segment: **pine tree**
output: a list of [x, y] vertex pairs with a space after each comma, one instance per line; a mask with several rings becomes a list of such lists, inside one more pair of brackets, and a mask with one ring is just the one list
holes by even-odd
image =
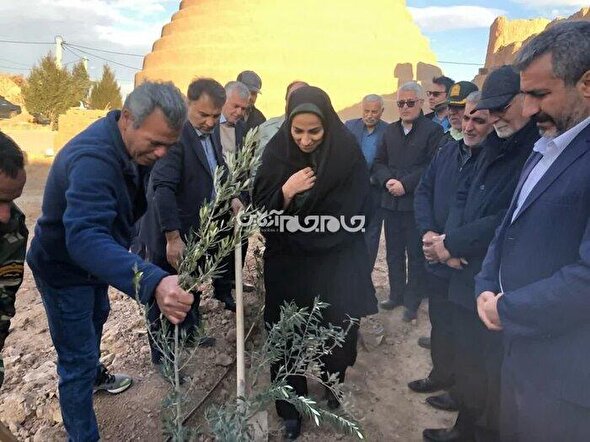
[[59, 69], [52, 54], [48, 53], [45, 57], [43, 57], [38, 65], [34, 66], [27, 80], [27, 84], [23, 86], [22, 91], [23, 100], [28, 111], [32, 114], [40, 114], [51, 120], [54, 127], [56, 127], [59, 115], [65, 113], [70, 106], [72, 101], [71, 82], [71, 75], [67, 69]]
[[121, 108], [122, 104], [122, 98], [120, 88], [115, 79], [113, 71], [105, 64], [103, 68], [103, 74], [101, 80], [95, 84], [91, 91], [89, 103], [91, 109], [114, 109]]
[[71, 90], [72, 96], [71, 106], [78, 106], [80, 102], [86, 103], [88, 97], [88, 93], [92, 84], [87, 71], [82, 60], [81, 60], [73, 66], [71, 77], [72, 82], [72, 86]]

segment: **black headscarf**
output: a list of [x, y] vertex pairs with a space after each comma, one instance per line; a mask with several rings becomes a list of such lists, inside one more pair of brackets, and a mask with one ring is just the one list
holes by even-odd
[[[291, 215], [298, 215], [301, 223], [303, 217], [310, 215], [330, 215], [340, 219], [341, 215], [350, 222], [351, 217], [364, 214], [365, 203], [369, 190], [369, 176], [366, 162], [355, 138], [345, 127], [334, 110], [327, 94], [319, 88], [310, 86], [297, 89], [290, 97], [286, 112], [287, 118], [277, 133], [269, 142], [265, 148], [254, 185], [253, 198], [255, 206], [268, 210], [282, 210], [283, 200], [281, 188], [291, 175], [307, 167], [311, 167], [316, 175], [315, 185], [308, 191], [295, 198], [284, 213]], [[284, 247], [320, 253], [341, 245], [351, 234], [342, 228], [337, 232], [306, 232], [268, 234], [263, 231], [267, 238], [267, 246], [272, 246], [268, 241], [275, 235], [281, 235], [280, 244]], [[313, 153], [302, 152], [291, 135], [291, 124], [294, 116], [304, 112], [314, 113], [321, 118], [324, 128], [324, 140]]]

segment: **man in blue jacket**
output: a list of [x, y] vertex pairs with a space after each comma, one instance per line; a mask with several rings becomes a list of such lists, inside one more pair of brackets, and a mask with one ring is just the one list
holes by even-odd
[[[456, 141], [452, 140], [440, 148], [423, 175], [414, 195], [415, 218], [424, 245], [428, 245], [434, 237], [443, 233], [451, 205], [455, 198], [459, 182], [467, 180], [473, 171], [475, 162], [480, 150], [480, 144], [467, 144], [462, 140]], [[448, 299], [449, 282], [452, 269], [444, 263], [428, 262], [426, 265], [429, 290], [429, 316], [431, 324], [431, 356], [433, 368], [426, 378], [413, 381], [408, 384], [409, 388], [417, 392], [432, 392], [451, 387], [454, 382], [454, 353], [452, 320], [452, 307]], [[427, 398], [427, 402], [434, 407], [450, 411], [456, 409], [452, 399], [448, 393]], [[480, 98], [480, 92], [473, 92], [465, 98], [467, 107], [472, 110]], [[464, 124], [468, 125], [470, 118]]]
[[[354, 135], [361, 148], [370, 171], [371, 170], [375, 157], [377, 149], [388, 124], [381, 119], [384, 109], [383, 98], [378, 95], [372, 94], [364, 97], [362, 101], [362, 117], [360, 118], [346, 121], [345, 125]], [[381, 201], [383, 190], [376, 179], [371, 176], [371, 203], [369, 223], [365, 228], [365, 239], [369, 252], [371, 268], [374, 267], [378, 251], [383, 222], [383, 213], [381, 207]]]
[[134, 90], [127, 98], [121, 111], [112, 111], [68, 142], [56, 157], [46, 182], [41, 215], [38, 221], [27, 259], [34, 276], [46, 310], [51, 337], [58, 355], [59, 396], [62, 415], [70, 441], [99, 441], [99, 433], [92, 403], [93, 391], [103, 390], [118, 394], [131, 386], [131, 379], [125, 376], [109, 374], [99, 362], [102, 329], [109, 312], [108, 285], [112, 286], [131, 296], [135, 296], [134, 277], [136, 268], [142, 275], [138, 296], [144, 305], [155, 301], [164, 315], [174, 324], [182, 322], [191, 307], [193, 296], [179, 288], [177, 276], [170, 276], [163, 270], [128, 252], [135, 221], [142, 215], [146, 205], [143, 182], [147, 167], [163, 156], [177, 141], [187, 113], [183, 95], [170, 83], [154, 83], [146, 82]]
[[501, 383], [501, 441], [588, 441], [590, 433], [590, 148], [590, 22], [574, 21], [554, 25], [532, 39], [517, 55], [516, 65], [520, 72], [520, 87], [524, 96], [523, 115], [535, 117], [541, 135], [523, 169], [507, 213], [487, 253], [481, 272], [477, 275], [475, 291], [479, 316], [490, 331], [502, 331], [505, 347]]

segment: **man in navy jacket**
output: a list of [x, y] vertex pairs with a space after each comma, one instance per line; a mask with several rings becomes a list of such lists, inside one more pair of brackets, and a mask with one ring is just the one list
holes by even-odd
[[87, 442], [100, 439], [92, 402], [93, 391], [102, 390], [117, 394], [132, 385], [130, 378], [120, 375], [110, 375], [99, 362], [101, 333], [109, 312], [108, 285], [113, 286], [131, 296], [135, 296], [134, 269], [142, 273], [138, 296], [143, 304], [155, 302], [166, 317], [174, 324], [182, 323], [193, 302], [193, 296], [178, 287], [178, 278], [128, 252], [135, 223], [145, 209], [143, 178], [147, 167], [164, 155], [177, 140], [186, 117], [186, 107], [182, 94], [170, 83], [155, 83], [145, 82], [127, 97], [122, 111], [112, 111], [68, 142], [55, 159], [46, 183], [41, 215], [26, 259], [32, 270], [47, 313], [50, 332], [58, 356], [59, 396], [62, 415], [70, 440]]
[[524, 167], [508, 211], [488, 251], [481, 272], [477, 277], [475, 291], [479, 316], [491, 331], [503, 330], [505, 351], [502, 369], [501, 441], [587, 441], [590, 433], [590, 178], [590, 22], [576, 21], [554, 25], [531, 40], [518, 54], [516, 64], [520, 72], [520, 87], [525, 96], [523, 114], [536, 117], [541, 137]]
[[[346, 121], [345, 126], [352, 132], [360, 146], [370, 171], [372, 168], [377, 149], [381, 141], [384, 132], [388, 125], [381, 118], [384, 110], [383, 99], [378, 95], [372, 94], [364, 97], [362, 101], [362, 117], [360, 118]], [[383, 227], [383, 213], [381, 209], [381, 198], [384, 191], [375, 178], [371, 178], [371, 207], [368, 211], [371, 215], [368, 223], [365, 227], [365, 239], [369, 252], [371, 268], [374, 267], [378, 251], [382, 227]]]
[[[467, 180], [472, 172], [480, 151], [480, 145], [466, 145], [463, 140], [449, 142], [440, 148], [423, 175], [414, 195], [415, 218], [423, 243], [428, 244], [433, 237], [443, 233], [451, 205], [455, 198], [459, 182]], [[431, 323], [431, 356], [433, 368], [426, 378], [413, 381], [408, 384], [409, 388], [417, 392], [432, 392], [451, 387], [454, 382], [454, 353], [451, 305], [448, 300], [449, 281], [452, 269], [443, 263], [430, 262], [426, 264], [428, 285], [429, 305], [429, 315]], [[454, 403], [448, 393], [427, 398], [427, 402], [436, 408], [451, 410], [455, 408]], [[479, 93], [475, 92], [465, 98], [472, 109], [479, 99]]]

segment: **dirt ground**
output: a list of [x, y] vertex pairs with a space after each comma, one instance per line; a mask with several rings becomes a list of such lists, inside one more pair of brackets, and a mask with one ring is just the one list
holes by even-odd
[[[356, 365], [347, 372], [346, 385], [367, 441], [422, 441], [421, 432], [426, 427], [450, 426], [454, 422], [455, 414], [434, 410], [425, 403], [427, 395], [412, 393], [407, 387], [407, 382], [425, 376], [430, 370], [429, 352], [417, 346], [417, 338], [430, 332], [426, 307], [423, 303], [416, 322], [408, 325], [401, 320], [401, 311], [383, 312], [363, 320], [361, 328], [364, 344], [360, 349]], [[45, 313], [31, 274], [27, 271], [24, 283], [18, 295], [16, 316], [3, 353], [7, 367], [6, 381], [0, 394], [0, 417], [21, 440], [40, 441], [63, 439], [63, 431], [56, 396], [55, 355], [48, 332]], [[160, 403], [169, 386], [152, 369], [144, 326], [138, 307], [133, 300], [113, 290], [110, 296], [112, 311], [104, 331], [102, 357], [111, 370], [129, 373], [136, 382], [130, 390], [118, 396], [100, 395], [95, 396], [95, 407], [103, 440], [116, 441], [162, 441], [160, 434]], [[207, 326], [207, 333], [217, 339], [216, 347], [199, 350], [194, 373], [188, 375], [196, 386], [191, 395], [196, 405], [229, 368], [230, 374], [213, 392], [207, 403], [197, 413], [196, 419], [202, 416], [208, 404], [230, 400], [235, 390], [232, 364], [235, 334], [232, 314], [225, 311], [214, 299], [205, 299], [201, 304]], [[28, 168], [28, 179], [24, 194], [17, 202], [27, 216], [27, 221], [32, 237], [35, 220], [39, 216], [43, 189], [49, 167], [31, 164]], [[302, 441], [354, 440], [336, 433], [328, 427], [319, 429], [310, 421], [304, 421]], [[387, 297], [388, 287], [383, 242], [373, 276], [379, 300]], [[280, 423], [273, 406], [268, 409], [269, 440], [281, 440]], [[252, 323], [257, 314], [259, 302], [250, 294], [246, 300], [247, 322]], [[247, 273], [253, 274], [251, 261], [247, 266]]]

